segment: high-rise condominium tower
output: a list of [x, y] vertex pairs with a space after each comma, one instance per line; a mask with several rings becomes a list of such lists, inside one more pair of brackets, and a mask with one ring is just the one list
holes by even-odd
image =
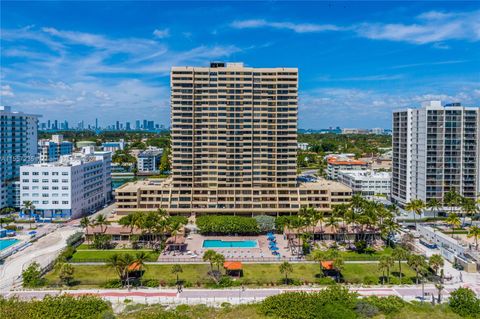
[[117, 189], [117, 211], [122, 214], [134, 211], [164, 208], [173, 213], [189, 214], [194, 213], [262, 214], [296, 213], [301, 206], [313, 206], [320, 210], [329, 211], [332, 205], [348, 202], [351, 195], [351, 189], [338, 183], [323, 181], [297, 183], [297, 136], [298, 70], [294, 68], [258, 68], [246, 67], [240, 63], [211, 63], [209, 67], [173, 67], [171, 73], [171, 122], [172, 178], [161, 183], [145, 182], [131, 183]]
[[242, 195], [245, 189], [260, 188], [294, 187], [296, 183], [297, 107], [298, 71], [294, 68], [248, 68], [240, 64], [212, 63], [210, 67], [174, 67], [171, 73], [171, 118], [172, 128], [173, 182], [175, 187], [198, 189], [223, 189], [238, 190]]
[[14, 183], [19, 177], [20, 166], [38, 161], [37, 154], [37, 128], [39, 115], [28, 114], [12, 111], [10, 106], [0, 106], [0, 195], [0, 208], [8, 206], [15, 206], [18, 204], [14, 198], [15, 196]]
[[449, 104], [443, 107], [439, 101], [433, 101], [426, 104], [421, 109], [407, 109], [393, 113], [393, 142], [392, 199], [399, 204], [404, 205], [413, 199], [420, 199], [426, 201], [435, 198], [442, 201], [445, 193], [452, 189], [458, 192], [463, 196], [476, 199], [479, 193], [480, 187], [479, 163], [480, 159], [479, 149], [480, 141], [480, 112], [478, 107], [462, 107], [459, 103]]

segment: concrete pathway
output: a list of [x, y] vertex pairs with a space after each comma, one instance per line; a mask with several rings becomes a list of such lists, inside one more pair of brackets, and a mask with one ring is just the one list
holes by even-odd
[[42, 267], [46, 266], [56, 258], [58, 254], [66, 245], [66, 241], [68, 237], [78, 231], [80, 229], [70, 226], [64, 226], [66, 227], [61, 227], [35, 242], [30, 246], [23, 250], [14, 254], [6, 259], [4, 264], [0, 266], [0, 290], [8, 290], [13, 288], [21, 282], [21, 274], [23, 270], [36, 260]]

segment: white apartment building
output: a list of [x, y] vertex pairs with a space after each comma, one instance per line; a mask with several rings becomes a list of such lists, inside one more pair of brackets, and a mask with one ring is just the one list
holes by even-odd
[[38, 119], [41, 115], [28, 114], [12, 111], [11, 106], [0, 106], [0, 208], [15, 205], [14, 183], [19, 177], [20, 166], [28, 164], [37, 162], [37, 131]]
[[146, 150], [139, 153], [137, 159], [137, 167], [139, 172], [157, 172], [159, 169], [160, 161], [163, 153], [163, 149], [149, 149], [151, 150]]
[[305, 151], [308, 150], [309, 144], [307, 143], [298, 143], [297, 146], [298, 149], [301, 150]]
[[122, 139], [118, 140], [120, 141], [108, 142], [102, 143], [102, 150], [107, 152], [111, 152], [112, 154], [119, 150], [124, 150], [126, 145], [126, 142]]
[[442, 105], [440, 101], [432, 101], [424, 104], [422, 108], [401, 110], [393, 113], [393, 132], [392, 141], [393, 145], [392, 166], [392, 188], [391, 199], [402, 206], [413, 199], [419, 199], [426, 201], [435, 198], [442, 201], [445, 193], [453, 188], [463, 196], [476, 199], [480, 189], [479, 153], [480, 135], [480, 112], [478, 107], [464, 107], [457, 103]]
[[354, 194], [359, 194], [363, 196], [382, 195], [389, 196], [391, 191], [391, 173], [387, 172], [376, 172], [372, 170], [363, 170], [365, 171], [357, 170], [343, 170], [339, 171], [337, 180], [341, 183], [351, 188]]
[[83, 153], [75, 153], [71, 155], [61, 156], [58, 162], [25, 165], [20, 168], [20, 202], [31, 201], [35, 207], [35, 212], [45, 218], [75, 218], [92, 213], [110, 201], [111, 197], [111, 152], [94, 152], [86, 148]]
[[42, 163], [54, 162], [59, 160], [60, 156], [67, 155], [71, 154], [73, 150], [73, 143], [68, 141], [64, 141], [62, 135], [52, 135], [51, 140], [39, 140], [38, 144], [39, 152], [39, 162]]

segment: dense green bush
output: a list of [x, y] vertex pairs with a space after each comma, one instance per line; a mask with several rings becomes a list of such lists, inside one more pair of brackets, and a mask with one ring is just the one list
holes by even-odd
[[362, 300], [374, 306], [383, 313], [388, 314], [398, 313], [407, 303], [397, 296], [380, 297], [374, 296], [370, 296], [362, 298]]
[[367, 285], [378, 285], [379, 283], [379, 278], [375, 276], [365, 276], [363, 280], [363, 283]]
[[5, 319], [24, 319], [47, 318], [59, 318], [66, 319], [73, 318], [77, 319], [84, 318], [106, 318], [111, 311], [110, 305], [105, 301], [98, 297], [88, 296], [75, 297], [66, 295], [53, 297], [48, 296], [41, 300], [22, 301], [14, 298], [10, 299], [5, 299], [0, 296], [0, 318]]
[[177, 223], [182, 225], [186, 225], [188, 222], [188, 218], [184, 216], [169, 216], [169, 221], [173, 224]]
[[480, 299], [477, 298], [475, 292], [468, 288], [459, 288], [451, 293], [449, 301], [449, 305], [453, 312], [454, 312], [465, 318], [480, 318]]
[[253, 218], [256, 220], [256, 221], [261, 232], [266, 232], [271, 231], [275, 229], [275, 218], [271, 216], [265, 215], [258, 215]]
[[248, 234], [252, 235], [257, 234], [260, 232], [259, 228], [255, 219], [249, 217], [231, 216], [210, 215], [208, 216], [202, 216], [198, 217], [196, 223], [199, 229], [201, 234], [214, 234], [218, 235], [222, 234]]
[[302, 226], [303, 224], [302, 220], [296, 215], [289, 216], [287, 215], [283, 215], [285, 216], [280, 216], [275, 219], [275, 229], [279, 232], [283, 232], [285, 226], [289, 225], [290, 226], [294, 227], [294, 228]]
[[39, 263], [35, 262], [32, 262], [27, 268], [22, 271], [22, 274], [23, 286], [28, 288], [32, 288], [39, 287], [43, 285], [44, 285], [45, 281], [41, 276], [41, 268]]
[[66, 241], [67, 245], [70, 246], [74, 246], [78, 244], [82, 241], [83, 241], [83, 233], [81, 232], [77, 232], [68, 237], [68, 238]]
[[260, 307], [260, 311], [265, 315], [279, 318], [292, 319], [322, 318], [329, 319], [343, 319], [356, 318], [356, 314], [354, 310], [357, 303], [357, 294], [350, 292], [347, 288], [339, 286], [330, 286], [323, 291], [310, 293], [304, 292], [290, 292], [268, 297], [263, 301]]
[[103, 284], [103, 288], [123, 288], [123, 286], [122, 282], [118, 279], [111, 279], [113, 280], [109, 280]]
[[160, 285], [160, 283], [158, 279], [143, 279], [141, 283], [142, 286], [144, 286], [152, 288], [158, 288]]

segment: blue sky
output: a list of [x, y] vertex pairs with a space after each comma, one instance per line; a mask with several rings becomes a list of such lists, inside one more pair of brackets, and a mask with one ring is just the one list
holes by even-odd
[[434, 99], [474, 106], [480, 106], [480, 6], [477, 2], [245, 2], [64, 2], [9, 2], [1, 1], [1, 104], [10, 105], [20, 110], [42, 114], [45, 119], [68, 119], [72, 124], [82, 120], [92, 123], [97, 116], [101, 124], [110, 124], [117, 120], [133, 122], [145, 118], [169, 125], [169, 71], [172, 66], [191, 65], [206, 65], [213, 60], [241, 62], [254, 67], [298, 67], [300, 75], [299, 108], [299, 124], [300, 128], [347, 127], [390, 127], [391, 110], [409, 106], [418, 106], [423, 101]]

